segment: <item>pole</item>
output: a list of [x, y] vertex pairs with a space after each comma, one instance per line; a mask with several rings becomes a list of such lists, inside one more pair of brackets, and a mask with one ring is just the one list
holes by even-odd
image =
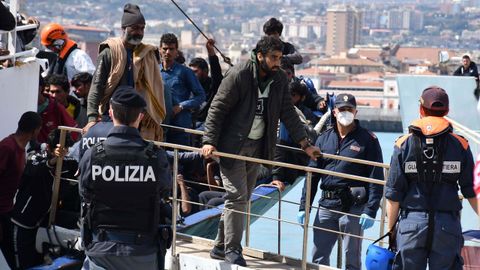
[[178, 173], [178, 149], [174, 149], [173, 175], [172, 184], [173, 191], [172, 198], [172, 230], [173, 234], [172, 241], [172, 249], [171, 247], [172, 257], [173, 259], [176, 263], [176, 242], [177, 220], [178, 210], [177, 191], [178, 193], [177, 187], [177, 183], [176, 181]]
[[[53, 185], [53, 190], [51, 202], [49, 221], [48, 225], [50, 226], [55, 223], [55, 219], [58, 201], [58, 196], [60, 185], [60, 181], [62, 169], [63, 161], [63, 156], [59, 156], [61, 157], [57, 158], [56, 165], [55, 176]], [[60, 139], [59, 143], [62, 150], [65, 145], [65, 143], [67, 131], [65, 130], [61, 130], [60, 133]]]
[[250, 229], [251, 215], [250, 217], [251, 209], [251, 200], [249, 200], [247, 204], [247, 216], [245, 238], [245, 246], [248, 247], [249, 247], [250, 243]]
[[[173, 0], [170, 0], [192, 24], [208, 41], [209, 39], [209, 38], [195, 23], [183, 10], [184, 9], [180, 8], [178, 4]], [[225, 63], [230, 64], [228, 65], [233, 66], [232, 62], [231, 64], [231, 59], [227, 57], [213, 44], [213, 46], [219, 53], [222, 57]]]
[[305, 178], [306, 184], [306, 192], [305, 213], [305, 218], [303, 226], [304, 231], [303, 234], [303, 241], [302, 260], [302, 270], [306, 270], [307, 269], [307, 265], [308, 233], [308, 228], [310, 211], [311, 189], [312, 172], [307, 172], [306, 179]]

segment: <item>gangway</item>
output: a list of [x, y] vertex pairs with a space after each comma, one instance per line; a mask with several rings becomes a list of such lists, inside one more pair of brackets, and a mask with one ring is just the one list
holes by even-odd
[[[242, 267], [235, 265], [231, 265], [222, 261], [210, 259], [208, 255], [214, 241], [185, 235], [177, 232], [177, 230], [178, 203], [184, 201], [177, 198], [177, 185], [174, 184], [172, 198], [172, 219], [173, 241], [172, 246], [169, 252], [169, 256], [171, 263], [168, 269], [303, 269], [339, 269], [320, 265], [312, 264], [307, 262], [307, 253], [310, 252], [307, 241], [309, 232], [311, 228], [330, 231], [330, 230], [309, 225], [310, 208], [317, 208], [310, 205], [310, 188], [307, 189], [306, 202], [306, 213], [304, 225], [279, 218], [275, 218], [260, 216], [257, 217], [278, 221], [280, 226], [281, 223], [289, 223], [298, 225], [303, 227], [303, 238], [302, 259], [296, 259], [281, 255], [279, 251], [277, 254], [249, 248], [248, 243], [244, 249], [244, 253], [249, 267]], [[311, 186], [312, 173], [318, 173], [338, 176], [359, 181], [384, 185], [384, 180], [375, 179], [309, 167], [242, 156], [220, 152], [213, 152], [215, 156], [232, 158], [274, 166], [280, 166], [305, 171], [307, 186]], [[60, 183], [60, 173], [63, 160], [59, 159], [57, 163], [55, 178], [52, 197], [52, 205], [49, 222], [50, 226], [55, 226], [55, 215]], [[173, 179], [177, 179], [178, 167], [178, 151], [182, 150], [199, 152], [201, 149], [193, 147], [154, 141], [156, 145], [166, 148], [174, 148], [173, 175]], [[81, 132], [82, 129], [60, 126], [60, 145], [64, 145], [67, 132]], [[385, 221], [385, 200], [383, 200], [383, 205], [381, 209], [381, 219], [374, 221], [381, 222], [381, 226], [380, 234], [383, 234], [383, 229]], [[331, 231], [343, 235], [347, 235], [360, 238], [371, 241], [375, 240], [362, 236], [354, 235], [337, 231]], [[249, 212], [241, 212], [234, 210], [230, 210], [246, 215], [248, 220], [253, 214]], [[370, 165], [386, 168], [386, 164], [373, 162]], [[246, 241], [250, 237], [248, 233], [249, 222], [247, 220]], [[332, 158], [345, 159], [342, 157], [333, 155]], [[338, 266], [341, 267], [341, 258], [340, 256]], [[351, 159], [351, 161], [366, 162], [359, 160]], [[64, 180], [77, 181], [72, 179], [62, 179]], [[187, 201], [190, 203], [196, 203], [198, 202]]]

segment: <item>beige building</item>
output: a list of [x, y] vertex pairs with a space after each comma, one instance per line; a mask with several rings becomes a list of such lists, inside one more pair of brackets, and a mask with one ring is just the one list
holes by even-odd
[[358, 43], [360, 37], [361, 23], [362, 20], [360, 12], [350, 7], [343, 6], [332, 8], [327, 10], [327, 20], [326, 53], [328, 55], [336, 55], [342, 52], [344, 52], [353, 47]]

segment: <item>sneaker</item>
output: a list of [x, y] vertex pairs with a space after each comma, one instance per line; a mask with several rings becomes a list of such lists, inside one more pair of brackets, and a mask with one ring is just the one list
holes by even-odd
[[214, 246], [212, 250], [210, 252], [210, 257], [213, 259], [224, 260], [225, 256], [225, 252], [223, 247], [220, 247]]
[[246, 262], [242, 255], [242, 252], [238, 250], [230, 250], [232, 251], [228, 251], [225, 255], [225, 261], [229, 263], [234, 264], [245, 267], [247, 266]]

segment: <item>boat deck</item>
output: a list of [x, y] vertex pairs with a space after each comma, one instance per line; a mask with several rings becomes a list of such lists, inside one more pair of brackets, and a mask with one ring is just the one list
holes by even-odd
[[[209, 252], [213, 246], [213, 241], [201, 238], [184, 235], [180, 235], [176, 242], [176, 253], [178, 257], [178, 268], [172, 267], [169, 269], [197, 269], [195, 270], [208, 269], [231, 270], [238, 269], [238, 270], [245, 269], [292, 269], [301, 269], [301, 260], [275, 254], [250, 248], [244, 248], [243, 253], [247, 263], [247, 267], [242, 267], [230, 264], [223, 261], [211, 259], [209, 256]], [[338, 269], [331, 267], [309, 264], [307, 268], [310, 269], [320, 269], [325, 270]], [[167, 253], [166, 262], [171, 261], [171, 249]]]

